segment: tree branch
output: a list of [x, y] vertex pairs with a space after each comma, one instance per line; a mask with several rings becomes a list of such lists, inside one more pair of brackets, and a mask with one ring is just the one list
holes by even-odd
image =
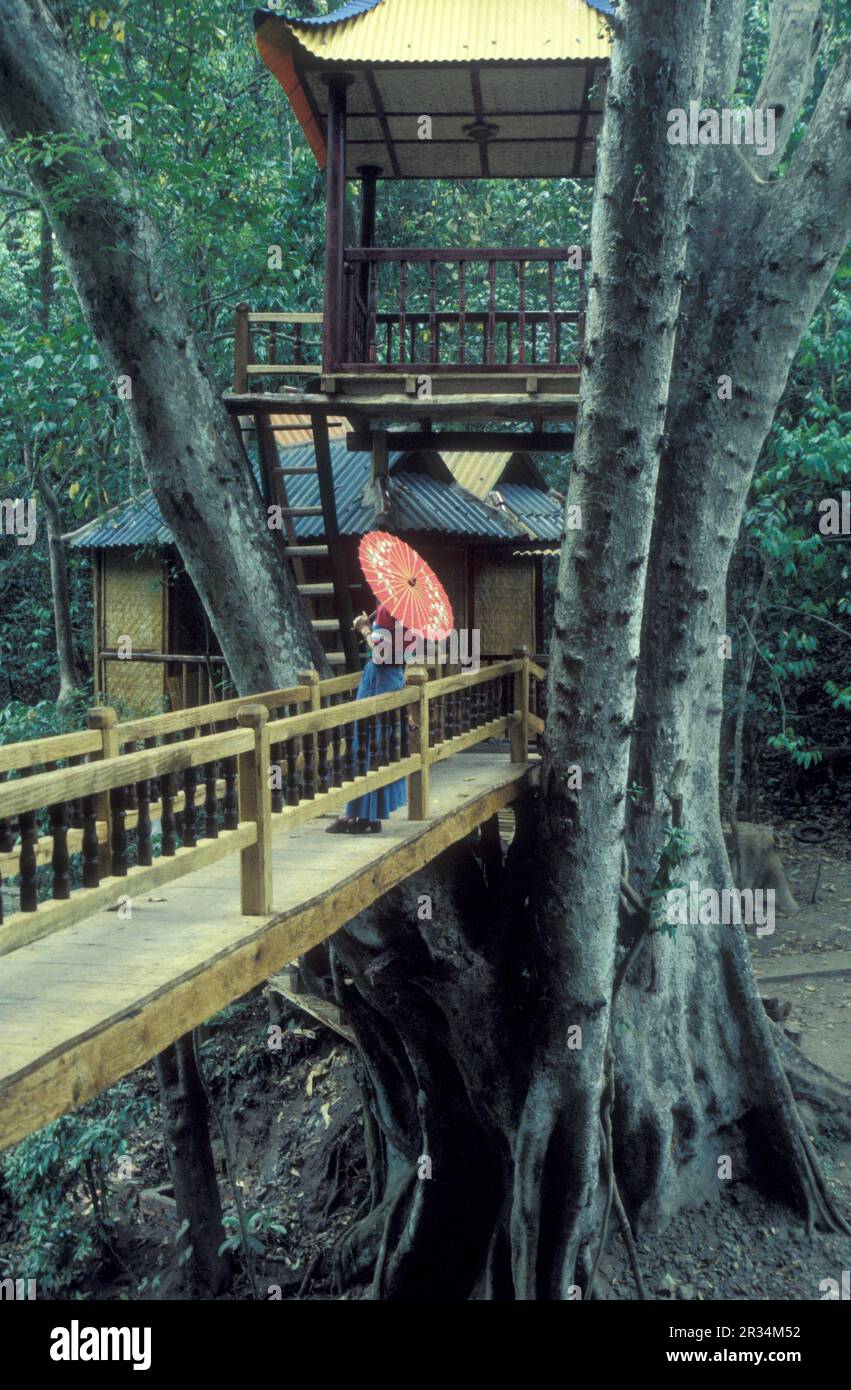
[[812, 86], [816, 60], [823, 31], [822, 0], [773, 0], [770, 17], [769, 50], [761, 83], [754, 102], [756, 108], [775, 109], [775, 148], [771, 155], [757, 155], [754, 147], [743, 147], [750, 165], [763, 175], [772, 172], [780, 164], [790, 137]]

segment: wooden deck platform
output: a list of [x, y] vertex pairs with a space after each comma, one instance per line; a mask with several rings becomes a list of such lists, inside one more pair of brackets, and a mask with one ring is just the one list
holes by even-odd
[[419, 399], [414, 386], [407, 392], [404, 383], [417, 381], [414, 376], [394, 382], [385, 380], [333, 377], [336, 392], [305, 391], [292, 394], [224, 393], [223, 402], [231, 415], [306, 414], [314, 412], [327, 417], [343, 417], [355, 423], [407, 424], [426, 418], [435, 422], [564, 422], [576, 419], [579, 399], [576, 376], [566, 380], [561, 389], [548, 378], [535, 378], [540, 388], [538, 393], [530, 391], [520, 394], [517, 381], [510, 379], [508, 392], [497, 388], [506, 384], [483, 379], [442, 381], [440, 385], [454, 387], [453, 393], [437, 391], [427, 399]]
[[326, 836], [327, 817], [273, 837], [274, 908], [268, 917], [241, 915], [238, 859], [229, 857], [132, 901], [132, 918], [123, 921], [115, 910], [104, 911], [6, 955], [0, 964], [0, 1150], [88, 1100], [335, 931], [379, 897], [505, 807], [538, 777], [537, 764], [511, 764], [504, 751], [458, 754], [431, 769], [430, 818], [412, 822], [399, 810], [378, 836]]

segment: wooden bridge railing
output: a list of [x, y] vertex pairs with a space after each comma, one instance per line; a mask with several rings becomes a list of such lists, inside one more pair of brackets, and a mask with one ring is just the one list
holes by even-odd
[[[423, 667], [409, 667], [403, 690], [359, 701], [351, 698], [357, 674], [320, 681], [316, 672], [301, 672], [299, 686], [118, 725], [112, 708], [89, 711], [89, 730], [34, 742], [27, 760], [21, 743], [0, 749], [4, 777], [13, 768], [24, 774], [0, 784], [0, 865], [19, 878], [20, 908], [0, 928], [0, 955], [234, 853], [241, 854], [241, 900], [245, 914], [268, 914], [272, 908], [271, 836], [404, 777], [408, 780], [409, 816], [416, 820], [428, 818], [430, 767], [489, 738], [510, 735], [512, 761], [525, 763], [537, 720], [530, 710], [530, 680], [544, 675], [521, 648], [516, 657], [471, 672], [431, 679]], [[40, 902], [38, 867], [50, 863], [50, 899]], [[81, 886], [72, 886], [71, 853], [81, 851]]]

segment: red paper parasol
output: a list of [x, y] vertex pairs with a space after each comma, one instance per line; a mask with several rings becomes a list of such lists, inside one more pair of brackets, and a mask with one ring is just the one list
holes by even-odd
[[427, 639], [440, 640], [448, 635], [453, 626], [452, 607], [443, 587], [429, 566], [418, 553], [400, 538], [377, 530], [364, 536], [359, 544], [359, 558], [362, 570], [377, 599], [388, 608], [395, 620]]

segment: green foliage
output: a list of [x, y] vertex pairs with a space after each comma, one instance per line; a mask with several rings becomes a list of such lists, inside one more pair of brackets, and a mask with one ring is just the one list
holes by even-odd
[[[848, 695], [851, 588], [847, 540], [821, 532], [819, 503], [851, 489], [851, 262], [842, 261], [829, 291], [802, 340], [780, 408], [758, 464], [730, 587], [731, 630], [735, 627], [741, 651], [753, 647], [757, 657], [751, 684], [747, 716], [760, 737], [804, 769], [817, 763], [818, 743], [831, 741], [830, 712], [836, 710], [837, 742], [842, 742], [841, 718], [849, 709]], [[729, 700], [739, 699], [733, 678], [726, 691]]]
[[115, 1170], [133, 1128], [146, 1118], [149, 1103], [134, 1096], [128, 1083], [121, 1083], [105, 1095], [34, 1133], [7, 1153], [0, 1164], [3, 1194], [12, 1206], [24, 1238], [18, 1276], [37, 1278], [40, 1293], [62, 1294], [72, 1286], [96, 1255], [109, 1255], [110, 1236], [119, 1214], [115, 1201]]
[[665, 828], [666, 838], [661, 850], [656, 874], [648, 896], [653, 926], [659, 933], [675, 936], [676, 926], [668, 922], [666, 914], [666, 902], [669, 891], [687, 886], [675, 871], [696, 851], [696, 840], [692, 833], [682, 827], [669, 826]]

